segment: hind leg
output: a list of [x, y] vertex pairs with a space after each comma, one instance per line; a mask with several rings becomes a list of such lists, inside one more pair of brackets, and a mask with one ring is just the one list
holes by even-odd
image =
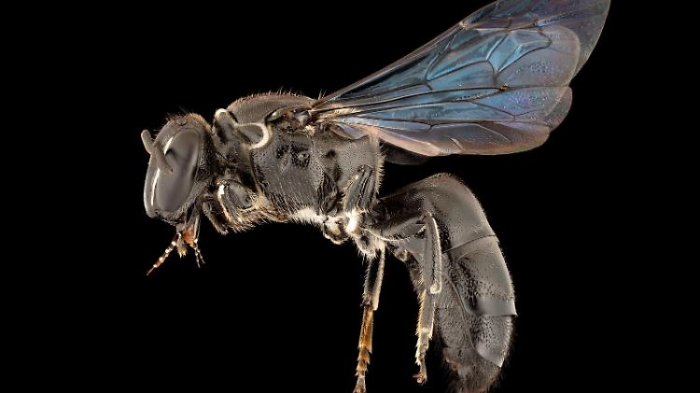
[[421, 253], [426, 262], [415, 273], [413, 278], [419, 297], [420, 310], [416, 332], [418, 338], [416, 346], [416, 363], [419, 367], [419, 372], [414, 376], [420, 385], [427, 381], [427, 368], [425, 362], [426, 353], [433, 335], [433, 327], [435, 315], [435, 295], [442, 290], [442, 261], [441, 242], [438, 225], [431, 211], [423, 212], [415, 211], [407, 215], [400, 217], [395, 217], [391, 220], [385, 221], [371, 229], [373, 234], [383, 240], [391, 242], [401, 242], [413, 237], [419, 237], [423, 239]]

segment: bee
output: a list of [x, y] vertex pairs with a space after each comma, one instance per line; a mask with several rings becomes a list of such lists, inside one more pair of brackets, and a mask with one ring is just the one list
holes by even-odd
[[158, 268], [176, 248], [182, 256], [191, 247], [198, 263], [204, 262], [199, 246], [199, 226], [204, 216], [220, 234], [244, 231], [264, 222], [301, 222], [316, 225], [332, 243], [354, 242], [367, 261], [355, 393], [365, 393], [365, 378], [372, 348], [373, 317], [378, 308], [387, 253], [406, 263], [420, 304], [417, 326], [416, 379], [421, 384], [427, 380], [425, 357], [432, 339], [438, 346], [457, 392], [484, 392], [495, 381], [509, 352], [516, 311], [512, 281], [496, 237], [478, 201], [460, 179], [448, 174], [437, 174], [383, 196], [379, 193], [384, 163], [418, 165], [430, 157], [457, 154], [509, 154], [541, 146], [569, 112], [572, 96], [569, 83], [588, 59], [601, 33], [611, 0], [499, 0], [479, 10], [416, 51], [355, 84], [319, 99], [289, 94], [261, 94], [240, 99], [215, 113], [211, 124], [195, 113], [174, 117], [153, 137], [147, 129], [141, 136], [150, 158], [145, 184], [144, 201], [147, 214], [176, 226], [175, 237], [148, 273]]

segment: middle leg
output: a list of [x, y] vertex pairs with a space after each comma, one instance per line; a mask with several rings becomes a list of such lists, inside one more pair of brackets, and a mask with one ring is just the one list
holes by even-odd
[[382, 245], [377, 251], [375, 257], [369, 259], [365, 280], [362, 306], [364, 310], [358, 347], [359, 352], [356, 372], [357, 382], [353, 393], [366, 393], [365, 376], [370, 359], [370, 355], [372, 351], [372, 336], [374, 311], [378, 309], [378, 304], [384, 272], [385, 256], [385, 249]]

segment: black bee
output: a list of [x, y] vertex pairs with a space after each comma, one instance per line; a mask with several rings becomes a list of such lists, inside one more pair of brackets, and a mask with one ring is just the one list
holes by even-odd
[[363, 299], [364, 315], [360, 332], [356, 393], [365, 392], [365, 376], [372, 346], [373, 313], [377, 310], [387, 252], [407, 265], [420, 301], [416, 358], [419, 384], [426, 381], [425, 353], [434, 334], [458, 392], [483, 392], [494, 382], [508, 353], [516, 310], [511, 279], [495, 235], [474, 195], [460, 180], [448, 174], [435, 175], [379, 198], [383, 162], [418, 165], [428, 157], [455, 154], [507, 154], [539, 147], [565, 118], [571, 104], [570, 82], [585, 63], [600, 36], [611, 0], [502, 0], [486, 6], [403, 59], [346, 88], [317, 100], [289, 94], [267, 94], [243, 98], [216, 112], [212, 125], [199, 115], [189, 114], [171, 119], [154, 138], [145, 130], [141, 137], [150, 156], [144, 194], [146, 213], [176, 226], [175, 238], [150, 271], [159, 267], [176, 247], [181, 254], [192, 248], [199, 264], [202, 260], [197, 234], [203, 214], [221, 234], [246, 230], [261, 222], [306, 222], [317, 226], [334, 244], [352, 240], [368, 260]]

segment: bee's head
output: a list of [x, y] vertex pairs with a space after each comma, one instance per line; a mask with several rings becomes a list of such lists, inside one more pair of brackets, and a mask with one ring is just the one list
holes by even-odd
[[170, 119], [158, 133], [154, 140], [146, 129], [141, 135], [146, 151], [150, 154], [150, 158], [145, 182], [144, 201], [146, 212], [149, 217], [160, 219], [177, 227], [174, 241], [158, 262], [162, 263], [175, 246], [182, 255], [186, 250], [186, 244], [194, 248], [199, 261], [200, 254], [197, 245], [199, 222], [199, 210], [196, 199], [207, 189], [212, 177], [212, 143], [210, 126], [199, 115], [190, 114]]
[[198, 197], [206, 188], [211, 178], [211, 138], [210, 127], [200, 116], [190, 114], [170, 119], [153, 140], [146, 129], [142, 134], [144, 145], [150, 157], [145, 183], [144, 198], [146, 213], [151, 217], [160, 219], [174, 225], [184, 224], [189, 219], [190, 211]]

